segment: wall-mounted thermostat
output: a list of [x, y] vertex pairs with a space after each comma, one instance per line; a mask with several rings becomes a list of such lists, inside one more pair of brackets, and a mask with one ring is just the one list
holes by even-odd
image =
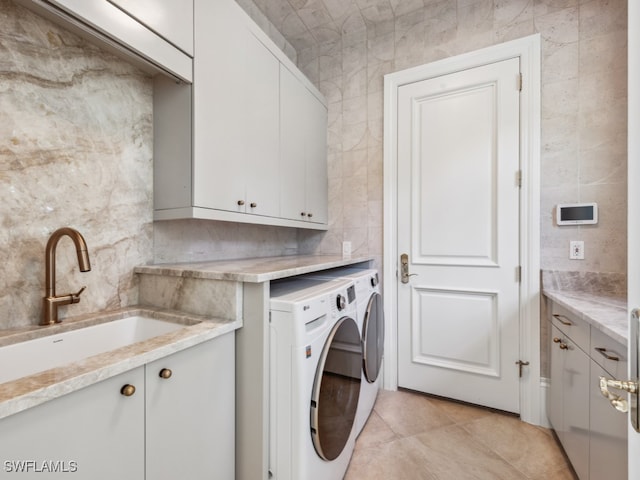
[[558, 226], [567, 225], [596, 224], [598, 223], [598, 212], [597, 203], [578, 203], [574, 204], [561, 204], [557, 205], [556, 217]]

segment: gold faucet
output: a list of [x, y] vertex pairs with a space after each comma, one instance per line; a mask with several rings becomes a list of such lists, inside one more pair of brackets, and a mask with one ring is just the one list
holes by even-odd
[[43, 300], [43, 316], [40, 325], [49, 325], [55, 323], [61, 323], [58, 319], [58, 306], [72, 304], [80, 302], [80, 296], [86, 287], [82, 287], [77, 293], [56, 296], [55, 289], [56, 278], [55, 269], [55, 260], [56, 248], [59, 241], [64, 235], [69, 236], [74, 243], [77, 253], [79, 268], [81, 272], [86, 272], [91, 270], [90, 262], [86, 243], [83, 237], [77, 230], [68, 227], [64, 227], [53, 232], [48, 241], [46, 247], [45, 259], [46, 265], [46, 294]]

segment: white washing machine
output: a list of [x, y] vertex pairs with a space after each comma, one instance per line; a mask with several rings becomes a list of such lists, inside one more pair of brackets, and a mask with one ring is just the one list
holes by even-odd
[[344, 279], [353, 281], [356, 289], [357, 317], [363, 348], [362, 375], [362, 383], [360, 397], [356, 419], [356, 433], [360, 433], [367, 421], [375, 403], [381, 382], [381, 373], [384, 348], [384, 334], [385, 330], [382, 297], [380, 293], [378, 271], [374, 269], [365, 269], [354, 267], [347, 267], [309, 274], [306, 278], [344, 280]]
[[352, 280], [332, 281], [313, 279], [296, 279], [271, 283], [270, 318], [270, 440], [269, 445], [270, 473], [275, 480], [341, 480], [344, 476], [351, 458], [357, 434], [354, 428], [361, 386], [361, 370], [362, 348], [356, 317], [355, 288]]

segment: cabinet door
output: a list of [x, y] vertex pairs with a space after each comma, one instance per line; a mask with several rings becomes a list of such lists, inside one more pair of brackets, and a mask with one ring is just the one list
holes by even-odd
[[[69, 476], [96, 480], [110, 480], [117, 479], [144, 480], [144, 368], [141, 367], [0, 420], [0, 447], [3, 473], [10, 467], [15, 473], [20, 461], [35, 462], [30, 469], [19, 470], [21, 479], [48, 477], [43, 472], [45, 461], [59, 472], [59, 477]], [[125, 384], [132, 384], [138, 390], [131, 396], [123, 396], [120, 391]]]
[[607, 399], [601, 395], [599, 385], [599, 377], [604, 376], [608, 378], [613, 377], [592, 360], [591, 365], [590, 410], [590, 453], [589, 457], [590, 473], [590, 480], [627, 479], [627, 415], [615, 410]]
[[193, 1], [177, 0], [164, 0], [160, 3], [156, 0], [108, 0], [118, 6], [138, 21], [188, 54], [193, 58]]
[[247, 29], [247, 49], [244, 57], [246, 86], [244, 90], [244, 104], [242, 108], [244, 119], [243, 131], [245, 136], [242, 142], [245, 147], [246, 168], [243, 174], [246, 181], [246, 213], [278, 217], [280, 215], [279, 181], [279, 155], [279, 62], [267, 48]]
[[304, 85], [300, 80], [285, 67], [281, 66], [280, 92], [281, 118], [280, 126], [281, 156], [281, 210], [283, 218], [312, 221], [318, 223], [327, 223], [327, 159], [326, 150], [327, 108]]
[[580, 480], [589, 480], [589, 378], [590, 358], [573, 342], [565, 336], [567, 349], [563, 350], [564, 355], [563, 374], [563, 432], [562, 440], [564, 448]]
[[547, 391], [547, 410], [548, 418], [561, 442], [563, 439], [563, 385], [564, 351], [559, 347], [565, 343], [561, 341], [563, 337], [559, 330], [549, 322], [551, 335], [549, 350], [550, 360], [550, 385]]
[[307, 132], [306, 123], [308, 119], [307, 114], [307, 99], [308, 91], [304, 86], [285, 66], [280, 65], [280, 133], [281, 155], [281, 182], [280, 186], [281, 200], [281, 216], [288, 219], [307, 220], [305, 184], [306, 180]]
[[327, 146], [327, 108], [313, 95], [309, 93], [307, 97], [308, 107], [308, 130], [306, 169], [306, 210], [311, 216], [307, 218], [313, 222], [326, 224], [328, 220], [328, 199]]
[[[230, 333], [148, 364], [146, 368], [146, 464], [147, 478], [155, 480], [202, 479], [233, 480], [235, 473], [235, 372], [234, 334]], [[162, 378], [161, 373], [167, 369], [172, 373], [168, 378]]]
[[194, 29], [196, 52], [194, 63], [193, 120], [193, 206], [245, 213], [245, 177], [247, 170], [244, 146], [246, 113], [244, 109], [245, 101], [245, 71], [248, 36], [242, 22], [238, 6], [235, 2], [223, 1], [195, 0], [195, 25]]

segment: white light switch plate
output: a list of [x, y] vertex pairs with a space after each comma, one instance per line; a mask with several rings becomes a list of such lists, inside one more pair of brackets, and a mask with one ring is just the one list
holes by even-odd
[[569, 259], [576, 260], [584, 260], [584, 241], [570, 241], [570, 252]]
[[351, 255], [351, 242], [349, 241], [343, 241], [342, 246], [342, 253], [343, 257], [350, 257]]

